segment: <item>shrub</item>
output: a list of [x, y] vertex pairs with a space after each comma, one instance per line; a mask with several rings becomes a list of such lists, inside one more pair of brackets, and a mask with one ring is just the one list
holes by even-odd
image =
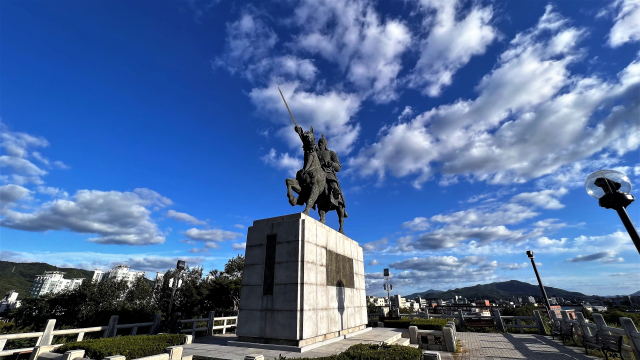
[[441, 331], [446, 326], [449, 319], [434, 318], [432, 319], [423, 319], [417, 318], [412, 320], [409, 326], [417, 326], [421, 330], [437, 330]]
[[409, 327], [411, 323], [411, 319], [407, 318], [402, 318], [399, 320], [385, 320], [384, 323], [384, 327], [391, 328], [405, 328], [405, 329]]
[[134, 359], [163, 353], [164, 349], [169, 346], [184, 344], [185, 335], [181, 334], [163, 334], [161, 335], [149, 335], [127, 336], [97, 339], [68, 343], [57, 349], [57, 352], [62, 353], [66, 351], [78, 349], [85, 350], [85, 357], [97, 360], [101, 360], [107, 356], [122, 355], [129, 359]]
[[[362, 344], [357, 344], [348, 348], [345, 352], [327, 357], [315, 358], [312, 360], [422, 360], [422, 350], [415, 348], [406, 346], [394, 345]], [[311, 360], [311, 358], [299, 358], [296, 360]], [[280, 355], [278, 359], [283, 360], [287, 358]]]

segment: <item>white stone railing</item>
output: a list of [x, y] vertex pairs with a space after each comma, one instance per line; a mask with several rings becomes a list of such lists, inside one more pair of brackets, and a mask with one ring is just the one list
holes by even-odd
[[[83, 350], [71, 350], [59, 355], [58, 357], [52, 357], [43, 354], [51, 353], [55, 349], [55, 345], [44, 345], [42, 346], [36, 346], [32, 351], [30, 359], [37, 360], [40, 358], [62, 360], [69, 360], [80, 359], [84, 357], [85, 351]], [[165, 349], [163, 353], [130, 360], [192, 360], [192, 356], [182, 356], [183, 350], [183, 346], [170, 346]], [[104, 358], [110, 360], [126, 360], [126, 357], [122, 355], [114, 355]], [[186, 340], [185, 344], [191, 343], [191, 338], [189, 335]]]
[[573, 325], [574, 334], [578, 339], [582, 341], [585, 334], [589, 336], [594, 336], [596, 331], [600, 331], [606, 334], [612, 334], [625, 336], [626, 343], [622, 345], [623, 355], [627, 358], [631, 358], [631, 353], [633, 353], [636, 359], [640, 359], [640, 335], [633, 322], [630, 318], [620, 317], [619, 320], [622, 328], [608, 326], [601, 314], [593, 313], [594, 323], [590, 323], [581, 312], [575, 312], [577, 320], [571, 320], [568, 315], [567, 311], [561, 310], [561, 319], [556, 316], [555, 312], [551, 312], [553, 322], [558, 326], [562, 323], [569, 323]]
[[[138, 328], [149, 327], [148, 335], [157, 334], [160, 330], [162, 316], [158, 313], [154, 317], [152, 322], [128, 324], [118, 324], [118, 316], [112, 316], [108, 325], [83, 328], [67, 329], [54, 330], [56, 319], [51, 319], [47, 321], [44, 331], [39, 332], [8, 334], [0, 334], [0, 356], [6, 356], [21, 352], [29, 352], [40, 346], [51, 346], [56, 349], [64, 344], [52, 344], [53, 336], [64, 335], [77, 335], [76, 341], [82, 341], [87, 333], [103, 332], [102, 338], [112, 337], [116, 335], [117, 330], [122, 329], [131, 329], [129, 335], [137, 335]], [[181, 320], [182, 324], [189, 323], [193, 324], [191, 329], [183, 329], [180, 333], [190, 333], [193, 338], [196, 331], [204, 331], [206, 336], [212, 336], [215, 330], [221, 330], [224, 334], [228, 328], [236, 327], [237, 320], [237, 316], [216, 318], [215, 313], [211, 311], [208, 318]], [[4, 350], [7, 341], [12, 340], [27, 339], [30, 338], [37, 338], [36, 343], [34, 347], [16, 349]], [[196, 324], [206, 322], [206, 327], [196, 328]], [[214, 326], [216, 321], [223, 321], [223, 325]]]

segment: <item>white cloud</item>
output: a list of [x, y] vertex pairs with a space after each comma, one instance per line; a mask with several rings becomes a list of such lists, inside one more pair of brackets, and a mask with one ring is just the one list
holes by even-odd
[[183, 213], [172, 210], [168, 210], [164, 215], [165, 217], [174, 219], [175, 220], [188, 223], [195, 224], [206, 224], [206, 222], [204, 221], [199, 220], [195, 217], [186, 213]]
[[31, 191], [21, 186], [13, 184], [4, 185], [0, 186], [0, 201], [4, 203], [14, 203], [18, 201], [26, 198], [30, 196]]
[[57, 188], [53, 187], [43, 186], [37, 186], [36, 190], [39, 193], [48, 195], [54, 198], [59, 197], [63, 198], [67, 198], [68, 197], [68, 193], [62, 189]]
[[[346, 155], [351, 151], [360, 131], [360, 124], [353, 122], [353, 118], [360, 108], [361, 100], [358, 96], [334, 90], [325, 92], [321, 94], [309, 92], [302, 90], [299, 83], [285, 83], [279, 85], [299, 126], [308, 131], [312, 125], [317, 140], [323, 132], [329, 142], [329, 148], [340, 154]], [[277, 133], [286, 140], [291, 149], [301, 149], [301, 141], [298, 135], [294, 130], [290, 117], [282, 101], [277, 84], [273, 83], [268, 88], [254, 88], [249, 94], [250, 99], [258, 109], [271, 117], [275, 122], [284, 126]]]
[[411, 35], [407, 27], [401, 21], [390, 19], [382, 22], [371, 2], [359, 0], [354, 1], [338, 0], [304, 0], [295, 9], [293, 20], [303, 30], [295, 38], [295, 46], [313, 54], [318, 54], [330, 61], [338, 64], [341, 70], [346, 72], [346, 78], [357, 87], [363, 96], [373, 95], [373, 100], [379, 103], [386, 103], [399, 98], [396, 89], [397, 83], [396, 78], [402, 67], [401, 57], [411, 43]]
[[244, 229], [245, 227], [244, 225], [240, 224], [234, 224], [234, 227], [240, 229]]
[[51, 230], [68, 230], [74, 232], [88, 234], [97, 234], [98, 238], [90, 238], [88, 241], [104, 244], [133, 245], [146, 245], [163, 243], [165, 238], [158, 229], [157, 225], [150, 217], [151, 211], [147, 207], [156, 206], [162, 207], [171, 204], [170, 200], [149, 189], [136, 189], [132, 192], [124, 192], [112, 191], [106, 192], [94, 190], [80, 190], [70, 200], [58, 199], [45, 203], [31, 213], [24, 213], [11, 210], [7, 211], [4, 218], [0, 221], [0, 226], [26, 231], [43, 232]]
[[508, 203], [495, 206], [485, 206], [473, 208], [449, 214], [439, 214], [431, 217], [429, 221], [434, 222], [461, 225], [502, 225], [519, 223], [524, 220], [538, 216], [538, 213], [527, 207], [516, 204]]
[[244, 235], [234, 232], [224, 230], [220, 229], [206, 229], [208, 230], [192, 228], [184, 232], [185, 236], [192, 240], [210, 242], [220, 242], [226, 240], [234, 240]]
[[423, 217], [417, 217], [412, 220], [403, 223], [402, 226], [403, 228], [407, 228], [411, 230], [412, 231], [424, 231], [429, 227], [429, 223], [427, 218]]
[[0, 167], [11, 167], [16, 172], [23, 175], [38, 177], [43, 176], [47, 174], [47, 172], [39, 168], [34, 164], [28, 160], [21, 158], [12, 156], [2, 155], [0, 158]]
[[227, 34], [225, 50], [224, 54], [213, 62], [214, 67], [222, 66], [232, 73], [243, 70], [248, 62], [257, 62], [268, 57], [278, 40], [278, 38], [274, 31], [264, 22], [256, 8], [250, 5], [244, 8], [240, 17], [237, 21], [231, 23], [227, 23], [226, 30]]
[[388, 238], [382, 238], [382, 239], [363, 244], [362, 246], [364, 251], [375, 251], [380, 249], [390, 242]]
[[[431, 256], [420, 258], [410, 258], [389, 264], [390, 268], [401, 270], [400, 272], [393, 272], [392, 282], [394, 286], [394, 291], [408, 292], [408, 288], [422, 291], [429, 287], [439, 287], [443, 284], [456, 284], [488, 282], [496, 278], [495, 271], [498, 267], [497, 261], [490, 261], [483, 257], [471, 256], [459, 258], [452, 256]], [[367, 273], [365, 277], [368, 289], [374, 289], [373, 293], [377, 292], [382, 293], [383, 273]]]
[[374, 266], [379, 264], [379, 261], [376, 259], [371, 260], [368, 264], [370, 266]]
[[415, 113], [411, 106], [406, 106], [404, 110], [402, 112], [398, 119], [400, 121], [404, 120], [408, 118]]
[[608, 38], [608, 45], [615, 48], [620, 46], [628, 42], [633, 42], [640, 41], [640, 1], [636, 0], [616, 0], [611, 6], [613, 12], [617, 10], [617, 14], [614, 19], [615, 23], [611, 29]]
[[302, 168], [303, 164], [301, 158], [292, 157], [287, 153], [282, 153], [278, 155], [275, 149], [271, 148], [269, 153], [265, 155], [261, 158], [265, 164], [286, 171], [287, 174], [293, 177], [295, 177], [296, 172]]
[[244, 243], [236, 243], [232, 244], [232, 248], [236, 250], [242, 250], [246, 249], [246, 242], [242, 242]]
[[424, 31], [428, 31], [428, 36], [420, 41], [420, 56], [414, 69], [409, 77], [409, 86], [421, 89], [422, 93], [431, 96], [439, 96], [444, 87], [451, 85], [455, 73], [475, 56], [484, 54], [487, 48], [497, 37], [497, 30], [491, 26], [493, 11], [491, 6], [482, 7], [477, 4], [472, 5], [471, 9], [465, 12], [460, 11], [463, 5], [463, 1], [451, 0], [420, 0], [419, 5], [420, 10], [426, 15], [423, 24]]
[[380, 181], [389, 173], [396, 177], [415, 175], [414, 186], [418, 187], [431, 178], [438, 168], [443, 175], [463, 175], [471, 179], [497, 184], [519, 183], [553, 173], [563, 166], [589, 157], [603, 150], [615, 152], [619, 156], [640, 146], [640, 126], [637, 121], [640, 104], [633, 101], [640, 82], [640, 61], [634, 61], [618, 74], [618, 80], [604, 80], [595, 76], [571, 75], [569, 67], [584, 57], [585, 51], [576, 47], [585, 34], [585, 30], [568, 26], [568, 21], [548, 7], [535, 27], [516, 36], [499, 58], [497, 66], [481, 80], [477, 88], [479, 95], [475, 100], [461, 100], [429, 110], [407, 123], [399, 123], [384, 128], [377, 142], [362, 149], [348, 164], [362, 176], [377, 175]]
[[617, 254], [617, 252], [609, 250], [604, 251], [588, 255], [578, 255], [577, 257], [573, 258], [566, 259], [566, 262], [588, 262], [600, 260], [603, 260], [603, 262], [612, 262], [611, 259], [614, 262], [619, 261], [615, 257]]
[[441, 250], [454, 248], [465, 242], [473, 240], [480, 246], [499, 241], [507, 243], [519, 243], [538, 234], [535, 230], [527, 233], [525, 230], [510, 230], [502, 225], [475, 227], [466, 227], [455, 224], [449, 224], [444, 227], [430, 232], [421, 234], [410, 245], [417, 250]]
[[517, 263], [501, 264], [501, 269], [506, 270], [518, 270], [526, 268], [528, 265], [527, 261], [519, 264]]
[[42, 156], [39, 152], [35, 151], [30, 154], [36, 159], [46, 165], [49, 165], [49, 161], [46, 157]]
[[515, 202], [523, 202], [530, 203], [542, 208], [555, 210], [560, 209], [565, 207], [557, 198], [567, 194], [568, 190], [564, 188], [562, 188], [555, 190], [545, 190], [537, 192], [529, 192], [521, 193], [513, 197], [511, 200]]

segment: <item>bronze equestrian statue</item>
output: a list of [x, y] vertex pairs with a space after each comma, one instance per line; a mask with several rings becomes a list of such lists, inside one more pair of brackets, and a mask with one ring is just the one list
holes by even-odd
[[[325, 224], [325, 216], [328, 211], [336, 210], [339, 218], [339, 232], [344, 234], [343, 228], [344, 218], [348, 218], [344, 197], [336, 173], [341, 170], [341, 165], [335, 152], [327, 148], [328, 142], [323, 133], [317, 145], [312, 127], [306, 132], [296, 124], [281, 91], [280, 93], [294, 123], [296, 132], [299, 136], [303, 144], [304, 156], [304, 165], [296, 174], [296, 179], [286, 178], [287, 196], [291, 205], [305, 205], [304, 214], [308, 215], [311, 208], [318, 211], [321, 223]], [[299, 194], [297, 198], [293, 193]]]
[[[313, 126], [306, 133], [297, 124], [294, 129], [299, 135], [303, 143], [304, 157], [304, 167], [298, 171], [295, 179], [290, 178], [286, 179], [287, 191], [287, 196], [291, 205], [306, 205], [303, 213], [308, 215], [311, 208], [318, 210], [321, 223], [325, 223], [325, 216], [328, 211], [336, 210], [338, 214], [340, 227], [338, 232], [343, 233], [344, 218], [348, 217], [344, 199], [336, 174], [341, 168], [337, 155], [334, 151], [327, 149], [327, 141], [323, 134], [316, 147]], [[298, 198], [292, 193], [298, 193]]]

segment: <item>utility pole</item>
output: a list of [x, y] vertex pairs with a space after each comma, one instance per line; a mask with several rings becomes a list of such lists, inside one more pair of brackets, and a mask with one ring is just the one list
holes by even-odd
[[389, 283], [390, 275], [389, 269], [385, 267], [384, 271], [384, 275], [386, 283], [382, 286], [387, 292], [388, 296], [387, 298], [389, 306], [389, 311], [390, 315], [388, 316], [392, 316], [392, 308], [390, 298], [390, 292], [392, 289], [392, 284]]
[[179, 284], [178, 284], [181, 279], [181, 274], [182, 272], [185, 268], [185, 261], [179, 260], [178, 260], [176, 268], [176, 272], [177, 276], [173, 279], [172, 278], [173, 282], [172, 284], [173, 286], [171, 299], [169, 307], [168, 315], [172, 314], [171, 313], [173, 303], [176, 290]]

